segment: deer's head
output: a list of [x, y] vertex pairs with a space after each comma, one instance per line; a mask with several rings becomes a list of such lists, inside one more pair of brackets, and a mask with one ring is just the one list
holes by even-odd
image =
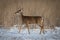
[[15, 14], [19, 15], [23, 15], [23, 8], [20, 9], [15, 12]]

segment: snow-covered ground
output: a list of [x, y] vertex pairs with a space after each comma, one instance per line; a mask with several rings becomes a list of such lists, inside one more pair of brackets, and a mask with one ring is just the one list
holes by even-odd
[[19, 34], [19, 30], [15, 27], [10, 28], [12, 29], [8, 29], [0, 28], [0, 40], [60, 40], [60, 28], [58, 27], [57, 26], [55, 31], [53, 31], [50, 29], [45, 29], [45, 34], [41, 33], [43, 34], [39, 34], [40, 30], [38, 29], [30, 29], [30, 33], [29, 35], [27, 29], [22, 29], [20, 33]]

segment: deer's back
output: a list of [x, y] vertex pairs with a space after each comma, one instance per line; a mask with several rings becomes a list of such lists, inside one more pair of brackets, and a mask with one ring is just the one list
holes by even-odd
[[39, 16], [24, 16], [22, 17], [23, 23], [27, 23], [25, 22], [29, 21], [29, 23], [37, 23], [38, 21], [41, 17]]

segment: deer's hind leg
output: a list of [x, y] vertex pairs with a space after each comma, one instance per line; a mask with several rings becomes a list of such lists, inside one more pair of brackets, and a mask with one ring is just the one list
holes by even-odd
[[43, 33], [44, 33], [44, 26], [39, 26], [41, 27], [40, 34]]
[[37, 24], [39, 25], [39, 29], [40, 33], [39, 34], [41, 33], [41, 29], [40, 22], [41, 24], [40, 18], [37, 18], [36, 23]]
[[41, 31], [39, 32], [41, 33], [39, 34], [44, 33], [44, 26], [43, 21], [40, 25]]
[[28, 28], [28, 33], [30, 34], [29, 28], [28, 23], [29, 25], [29, 21], [27, 21], [26, 24], [27, 30]]
[[40, 28], [40, 35], [43, 31], [44, 34], [44, 28], [43, 19], [42, 21], [40, 17], [39, 19], [38, 17], [37, 22]]

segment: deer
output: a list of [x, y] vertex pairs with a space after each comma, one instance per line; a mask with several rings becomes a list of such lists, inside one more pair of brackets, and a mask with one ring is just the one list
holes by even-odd
[[[38, 24], [41, 29], [40, 33], [43, 32], [44, 34], [44, 21], [42, 17], [40, 16], [24, 16], [21, 8], [20, 11], [19, 9], [16, 13], [15, 11], [15, 14], [21, 14], [20, 15], [22, 19], [22, 24], [26, 23], [24, 24], [26, 24], [26, 28], [28, 29], [28, 33], [30, 34], [30, 30], [29, 32], [30, 28], [28, 24]], [[21, 30], [21, 26], [20, 28], [17, 29]], [[19, 13], [19, 12], [20, 12], [21, 13]], [[36, 27], [36, 26], [35, 25], [35, 27]], [[20, 31], [19, 30], [19, 32], [20, 32]]]

